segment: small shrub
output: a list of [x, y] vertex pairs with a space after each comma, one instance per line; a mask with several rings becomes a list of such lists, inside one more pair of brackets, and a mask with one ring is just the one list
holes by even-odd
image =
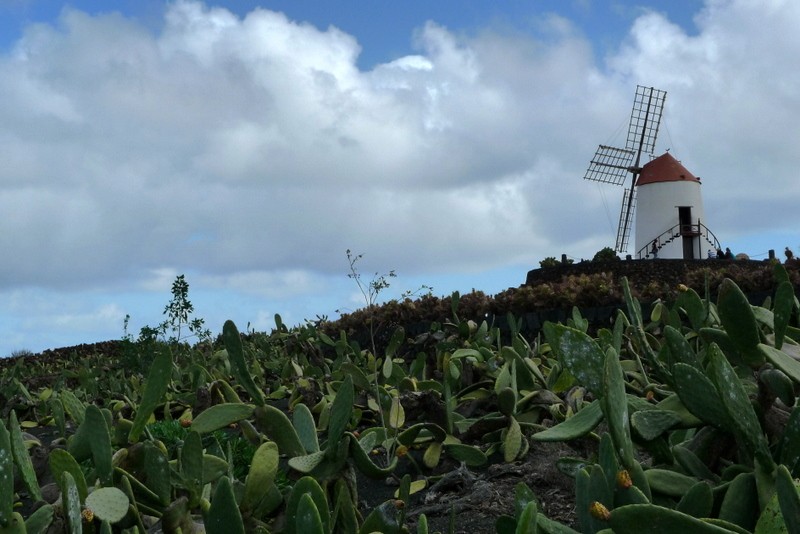
[[592, 260], [594, 262], [598, 262], [617, 261], [620, 259], [612, 248], [606, 247], [599, 251], [595, 254]]
[[554, 257], [546, 257], [546, 258], [540, 261], [540, 267], [543, 268], [547, 268], [556, 267], [562, 264]]

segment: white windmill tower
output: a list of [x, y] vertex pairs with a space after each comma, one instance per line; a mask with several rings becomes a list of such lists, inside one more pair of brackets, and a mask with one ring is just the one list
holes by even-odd
[[627, 252], [632, 220], [637, 206], [635, 258], [699, 259], [708, 257], [710, 252], [719, 248], [719, 242], [704, 224], [705, 218], [700, 190], [700, 181], [667, 152], [640, 167], [642, 153], [646, 153], [652, 156], [667, 92], [650, 87], [637, 86], [625, 149], [600, 145], [583, 178], [622, 186], [628, 173], [632, 174], [631, 187], [624, 192], [615, 248], [616, 252]]

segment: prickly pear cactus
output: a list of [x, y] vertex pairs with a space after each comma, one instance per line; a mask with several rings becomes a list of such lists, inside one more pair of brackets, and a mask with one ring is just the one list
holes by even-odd
[[18, 468], [20, 474], [31, 496], [36, 500], [42, 500], [40, 488], [36, 477], [30, 456], [25, 445], [20, 427], [15, 411], [12, 410], [10, 417], [10, 430], [11, 448], [14, 460]]
[[317, 515], [325, 532], [329, 531], [330, 527], [330, 513], [325, 493], [317, 481], [311, 477], [305, 476], [298, 480], [288, 498], [286, 506], [286, 519], [287, 523], [286, 530], [286, 534], [299, 534], [306, 531], [298, 529], [303, 525], [308, 525], [309, 518], [307, 514], [313, 514], [310, 506], [302, 507], [301, 503], [303, 499], [310, 499], [314, 505], [313, 509], [317, 512]]
[[755, 532], [759, 534], [776, 533], [790, 533], [797, 532], [800, 527], [800, 493], [798, 493], [798, 483], [793, 480], [787, 468], [782, 465], [778, 467], [776, 481], [776, 492], [765, 508], [756, 526]]
[[4, 423], [0, 419], [0, 527], [5, 528], [10, 524], [12, 518], [14, 495], [13, 464], [13, 460], [9, 433]]
[[745, 362], [753, 368], [757, 368], [764, 364], [764, 357], [757, 349], [760, 339], [760, 335], [754, 312], [746, 297], [739, 287], [731, 280], [726, 278], [720, 285], [717, 307], [721, 321], [727, 334], [736, 345]]
[[224, 403], [212, 406], [197, 415], [192, 422], [192, 430], [201, 434], [214, 431], [252, 416], [254, 407], [243, 403]]
[[49, 456], [50, 469], [62, 492], [66, 491], [63, 474], [69, 472], [70, 478], [77, 489], [80, 501], [83, 502], [88, 494], [88, 490], [85, 478], [77, 461], [66, 451], [62, 449], [54, 449]]
[[112, 450], [109, 429], [105, 418], [98, 406], [90, 405], [86, 407], [84, 425], [86, 429], [85, 437], [89, 440], [89, 446], [97, 473], [104, 485], [111, 485], [112, 481]]
[[703, 519], [699, 519], [675, 510], [652, 504], [633, 504], [616, 508], [603, 518], [616, 534], [640, 534], [645, 527], [651, 532], [655, 532], [667, 534], [729, 534], [734, 531]]
[[128, 511], [130, 503], [128, 498], [122, 491], [115, 487], [105, 487], [96, 489], [86, 497], [85, 506], [98, 518], [102, 521], [107, 521], [112, 524], [122, 520]]
[[0, 526], [0, 534], [27, 534], [26, 525], [21, 515], [17, 512], [13, 512], [6, 526]]
[[227, 476], [222, 476], [218, 482], [214, 491], [210, 507], [205, 517], [205, 526], [207, 534], [243, 534], [245, 533], [242, 517], [239, 510], [230, 480]]
[[317, 452], [302, 456], [297, 456], [289, 459], [288, 463], [290, 467], [302, 473], [309, 473], [322, 463], [326, 456], [326, 451], [319, 451]]
[[255, 510], [267, 489], [272, 485], [278, 469], [278, 465], [279, 453], [277, 445], [273, 442], [266, 442], [258, 448], [254, 454], [249, 473], [246, 479], [243, 497], [241, 503], [241, 509], [244, 511], [250, 511]]
[[578, 330], [561, 325], [548, 324], [545, 328], [546, 335], [550, 344], [556, 351], [564, 367], [584, 386], [597, 396], [602, 395], [603, 385], [603, 370], [605, 355], [602, 349], [590, 336]]
[[312, 414], [308, 407], [304, 404], [298, 404], [294, 409], [292, 422], [296, 432], [306, 452], [311, 453], [316, 452], [320, 450], [318, 440], [317, 431]]
[[136, 413], [128, 438], [131, 443], [135, 443], [144, 429], [153, 412], [164, 396], [170, 383], [173, 366], [173, 358], [170, 350], [162, 350], [156, 357], [149, 372], [147, 382], [143, 396]]
[[256, 407], [254, 411], [255, 421], [256, 427], [270, 439], [276, 443], [281, 454], [285, 454], [291, 457], [305, 455], [306, 451], [292, 423], [284, 413], [275, 407], [268, 405]]
[[310, 495], [304, 494], [301, 498], [298, 507], [295, 523], [296, 531], [306, 534], [324, 534], [323, 525], [320, 513]]
[[189, 494], [190, 502], [191, 506], [196, 506], [202, 490], [204, 459], [203, 447], [200, 435], [196, 432], [190, 431], [185, 438], [180, 457], [179, 468], [184, 483]]
[[74, 422], [79, 425], [84, 422], [85, 406], [71, 391], [65, 389], [58, 394], [64, 409]]
[[348, 375], [342, 383], [337, 392], [331, 410], [331, 416], [328, 427], [328, 442], [327, 449], [329, 457], [335, 454], [335, 447], [343, 435], [350, 420], [353, 411], [354, 393], [352, 378]]
[[239, 384], [243, 386], [257, 406], [263, 406], [266, 404], [263, 392], [258, 387], [255, 383], [250, 373], [250, 369], [245, 359], [240, 334], [233, 321], [229, 320], [224, 323], [222, 337], [229, 357], [232, 365], [232, 371]]
[[62, 500], [69, 529], [72, 534], [82, 534], [82, 528], [81, 499], [75, 480], [69, 471], [64, 471], [61, 476], [61, 490]]
[[54, 507], [48, 503], [39, 508], [25, 520], [25, 529], [28, 534], [44, 534], [48, 531], [54, 516]]

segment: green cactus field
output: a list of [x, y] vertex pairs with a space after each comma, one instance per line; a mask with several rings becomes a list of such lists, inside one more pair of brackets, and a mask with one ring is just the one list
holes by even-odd
[[93, 532], [243, 532], [334, 533], [409, 532], [588, 533], [691, 532], [742, 533], [800, 532], [800, 410], [796, 407], [800, 381], [800, 329], [794, 272], [776, 263], [765, 264], [768, 296], [756, 304], [747, 298], [747, 281], [709, 276], [674, 285], [659, 298], [621, 278], [604, 275], [620, 302], [605, 322], [585, 317], [575, 306], [563, 321], [545, 321], [536, 335], [527, 335], [520, 316], [476, 313], [475, 296], [450, 296], [442, 319], [403, 323], [403, 310], [430, 305], [430, 299], [370, 307], [334, 323], [319, 321], [289, 328], [278, 318], [270, 333], [241, 332], [231, 320], [223, 324], [221, 336], [192, 344], [153, 335], [0, 360], [0, 533]]

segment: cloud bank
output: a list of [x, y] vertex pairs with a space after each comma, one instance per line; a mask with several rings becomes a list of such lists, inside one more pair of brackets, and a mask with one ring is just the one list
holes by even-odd
[[[2, 212], [0, 292], [25, 287], [71, 291], [149, 288], [166, 273], [196, 271], [208, 289], [258, 293], [286, 299], [323, 290], [326, 277], [342, 273], [344, 249], [367, 253], [372, 262], [414, 275], [477, 272], [513, 264], [537, 265], [541, 258], [566, 252], [584, 258], [613, 242], [621, 192], [580, 180], [597, 143], [622, 144], [635, 84], [651, 85], [669, 91], [658, 147], [668, 148], [703, 180], [709, 227], [722, 239], [796, 227], [800, 183], [796, 178], [800, 74], [792, 66], [800, 51], [800, 5], [789, 1], [707, 0], [689, 33], [655, 10], [642, 12], [621, 44], [601, 57], [589, 38], [562, 16], [542, 14], [535, 34], [490, 29], [466, 36], [431, 21], [413, 35], [414, 53], [366, 71], [356, 65], [361, 48], [356, 38], [333, 27], [322, 29], [261, 8], [241, 18], [224, 9], [182, 0], [166, 6], [163, 25], [154, 31], [118, 14], [92, 16], [66, 7], [56, 25], [33, 24], [0, 60], [0, 206]], [[94, 313], [103, 317], [115, 309], [98, 305]]]

